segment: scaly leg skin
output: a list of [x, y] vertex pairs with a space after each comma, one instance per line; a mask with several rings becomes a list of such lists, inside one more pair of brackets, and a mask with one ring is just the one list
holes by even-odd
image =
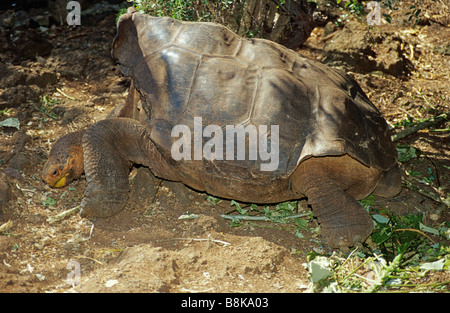
[[371, 193], [377, 185], [381, 177], [380, 173], [372, 168], [363, 165], [347, 156], [335, 157], [311, 158], [302, 163], [292, 177], [292, 189], [299, 193], [306, 196], [321, 227], [321, 233], [324, 243], [334, 248], [343, 248], [358, 245], [366, 240], [373, 230], [373, 221], [371, 217], [357, 201], [355, 197], [359, 199], [363, 198]]
[[134, 160], [139, 159], [145, 159], [146, 153], [141, 148], [141, 144], [145, 135], [145, 127], [135, 120], [124, 118], [116, 118], [101, 121], [88, 128], [83, 138], [84, 163], [87, 187], [86, 188], [84, 198], [81, 203], [81, 215], [84, 217], [109, 217], [121, 211], [125, 206], [129, 197], [129, 170]]
[[321, 234], [325, 243], [334, 248], [338, 248], [356, 246], [364, 242], [370, 235], [373, 229], [373, 221], [371, 217], [355, 199], [342, 190], [333, 190], [327, 194], [316, 197], [314, 192], [309, 192], [308, 201], [311, 205], [321, 227]]

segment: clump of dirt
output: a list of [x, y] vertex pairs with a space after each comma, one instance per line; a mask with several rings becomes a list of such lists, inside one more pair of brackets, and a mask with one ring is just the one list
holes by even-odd
[[[261, 286], [265, 286], [263, 292], [298, 292], [306, 288], [306, 278], [304, 268], [288, 250], [266, 240], [260, 237], [250, 237], [243, 241], [241, 236], [225, 235], [213, 231], [204, 238], [173, 238], [166, 241], [164, 247], [147, 244], [142, 244], [125, 249], [115, 261], [97, 270], [80, 282], [80, 288], [76, 291], [123, 292], [138, 290], [144, 292], [261, 292]], [[194, 223], [207, 221], [211, 217], [201, 216]]]
[[[315, 231], [305, 231], [301, 240], [290, 225], [259, 222], [231, 228], [230, 222], [220, 217], [234, 209], [226, 199], [214, 206], [205, 196], [180, 184], [158, 180], [144, 167], [133, 168], [130, 178], [132, 184], [131, 199], [125, 210], [108, 219], [83, 219], [76, 214], [51, 224], [49, 218], [78, 205], [82, 200], [85, 183], [83, 178], [62, 189], [51, 189], [40, 180], [40, 173], [51, 146], [62, 135], [88, 126], [104, 118], [126, 98], [129, 81], [120, 74], [110, 55], [112, 41], [114, 36], [117, 7], [104, 5], [97, 14], [94, 8], [83, 16], [82, 25], [70, 27], [59, 23], [61, 14], [41, 9], [0, 12], [0, 16], [12, 17], [7, 24], [0, 24], [0, 64], [0, 122], [10, 118], [17, 118], [21, 128], [2, 127], [0, 139], [0, 226], [5, 225], [0, 236], [0, 292], [125, 291], [173, 291], [192, 292], [205, 291], [302, 292], [308, 283], [306, 270], [303, 266], [308, 252], [322, 248]], [[324, 35], [324, 27], [317, 27], [299, 52], [310, 58], [322, 61], [324, 49], [328, 59], [339, 59], [338, 51], [348, 53], [342, 61], [370, 98], [397, 132], [413, 121], [423, 120], [449, 111], [450, 88], [449, 80], [450, 57], [445, 51], [449, 36], [447, 7], [440, 2], [426, 1], [423, 15], [429, 16], [428, 22], [412, 28], [410, 24], [383, 25], [369, 31], [363, 21]], [[449, 191], [450, 148], [448, 133], [448, 121], [409, 135], [398, 143], [416, 148], [417, 156], [402, 163], [404, 177], [427, 192], [445, 198]], [[431, 226], [449, 220], [448, 209], [443, 203], [405, 187], [399, 196], [390, 200], [377, 199], [376, 203], [394, 210], [398, 214], [424, 214]], [[71, 265], [78, 264], [81, 284], [74, 288], [68, 280], [73, 272]], [[48, 16], [34, 21], [51, 21], [43, 25], [28, 22], [35, 16]], [[317, 229], [317, 223], [312, 220], [307, 229]], [[368, 62], [369, 66], [352, 63], [356, 60]], [[14, 41], [15, 37], [28, 38], [27, 42]], [[375, 41], [364, 41], [374, 35]], [[351, 40], [362, 44], [355, 47]], [[179, 216], [198, 216], [192, 219]]]
[[355, 21], [349, 21], [340, 32], [333, 33], [332, 38], [328, 39], [323, 48], [323, 52], [325, 56], [323, 60], [324, 63], [334, 67], [341, 67], [348, 71], [360, 73], [368, 73], [378, 71], [398, 77], [406, 76], [412, 71], [412, 62], [403, 54], [402, 47], [406, 44], [400, 37], [387, 31], [380, 29], [373, 31], [368, 31], [367, 26]]

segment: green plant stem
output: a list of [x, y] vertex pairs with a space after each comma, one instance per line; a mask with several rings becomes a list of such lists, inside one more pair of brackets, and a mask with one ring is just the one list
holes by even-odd
[[448, 199], [444, 199], [441, 197], [424, 190], [416, 186], [410, 182], [406, 180], [402, 180], [402, 183], [407, 187], [412, 190], [417, 192], [437, 202], [439, 202], [447, 206], [448, 207], [450, 207], [450, 200]]
[[439, 123], [444, 120], [448, 120], [449, 115], [446, 113], [430, 118], [422, 122], [405, 129], [391, 136], [392, 141], [394, 142], [402, 139], [420, 130], [431, 127], [432, 126]]
[[368, 257], [364, 262], [357, 267], [346, 276], [338, 281], [338, 284], [342, 283], [344, 281], [353, 275], [358, 270], [363, 266], [369, 261], [371, 261], [370, 257], [369, 259]]
[[399, 290], [393, 290], [391, 289], [383, 291], [378, 291], [378, 293], [394, 293], [392, 292], [399, 293], [409, 293], [412, 291], [419, 291], [423, 288], [431, 287], [432, 288], [436, 288], [444, 286], [450, 284], [450, 280], [445, 282], [439, 283], [419, 284], [409, 284], [395, 285], [395, 288], [411, 288], [413, 289]]
[[399, 287], [415, 287], [415, 289], [418, 288], [435, 287], [445, 286], [446, 285], [450, 284], [450, 281], [444, 281], [446, 282], [437, 283], [419, 284], [407, 284], [399, 285]]
[[[253, 216], [233, 215], [228, 215], [222, 214], [221, 217], [226, 219], [235, 220], [240, 220], [259, 221], [271, 221], [271, 218], [264, 216]], [[287, 216], [286, 216], [281, 219], [289, 219], [300, 218], [310, 216], [310, 212], [306, 213], [305, 213]]]
[[430, 237], [423, 232], [419, 230], [415, 229], [407, 228], [409, 229], [395, 229], [395, 232], [404, 231], [409, 231], [418, 233], [430, 240], [434, 245], [435, 241]]
[[61, 89], [57, 88], [56, 89], [57, 91], [67, 98], [74, 101], [81, 101], [81, 99], [78, 99], [70, 96], [63, 92]]
[[49, 113], [44, 109], [40, 107], [39, 107], [33, 103], [33, 105], [35, 108], [36, 109], [42, 113], [53, 119], [57, 120], [58, 118]]

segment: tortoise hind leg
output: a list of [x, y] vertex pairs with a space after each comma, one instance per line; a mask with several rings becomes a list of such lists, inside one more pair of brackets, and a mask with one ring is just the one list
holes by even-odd
[[385, 172], [383, 172], [382, 177], [379, 183], [374, 191], [374, 195], [386, 198], [396, 197], [400, 192], [402, 187], [401, 178], [402, 180], [400, 168], [397, 164], [394, 167]]
[[374, 169], [363, 165], [351, 157], [346, 155], [335, 157], [313, 157], [301, 163], [292, 177], [292, 189], [306, 196], [321, 227], [321, 232], [324, 242], [335, 248], [346, 246], [352, 246], [358, 243], [364, 242], [371, 233], [373, 228], [373, 220], [356, 199], [364, 198], [374, 190], [381, 178], [381, 173]]

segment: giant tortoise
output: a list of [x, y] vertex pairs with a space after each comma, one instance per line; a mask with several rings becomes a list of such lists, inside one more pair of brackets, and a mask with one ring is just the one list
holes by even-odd
[[386, 197], [395, 196], [401, 188], [396, 149], [391, 141], [387, 123], [356, 82], [344, 73], [302, 57], [297, 53], [269, 40], [241, 38], [225, 27], [215, 23], [183, 22], [168, 18], [158, 18], [130, 10], [119, 18], [112, 54], [124, 74], [131, 77], [135, 88], [130, 92], [139, 96], [142, 105], [133, 108], [133, 116], [123, 114], [97, 122], [82, 132], [60, 139], [51, 150], [42, 178], [52, 186], [61, 187], [80, 175], [83, 168], [69, 150], [84, 156], [84, 169], [87, 185], [81, 205], [83, 216], [102, 217], [112, 216], [124, 208], [129, 197], [129, 172], [133, 163], [148, 166], [156, 177], [178, 182], [215, 196], [252, 203], [275, 203], [306, 197], [321, 226], [322, 239], [333, 247], [350, 246], [365, 240], [372, 232], [374, 222], [358, 201], [372, 193]]

